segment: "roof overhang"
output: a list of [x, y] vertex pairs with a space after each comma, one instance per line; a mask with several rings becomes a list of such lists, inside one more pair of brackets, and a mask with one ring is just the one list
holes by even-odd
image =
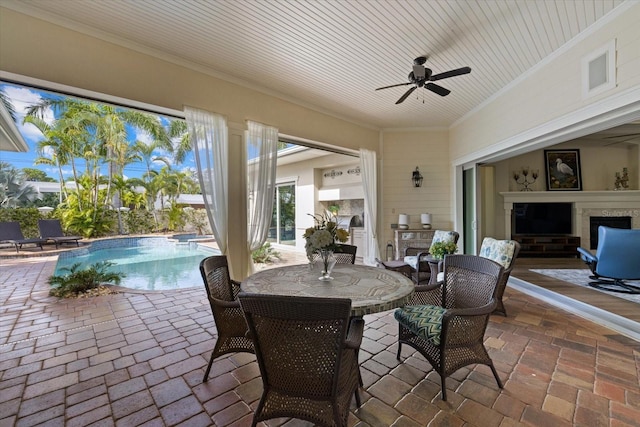
[[16, 126], [11, 116], [5, 107], [3, 103], [0, 102], [0, 151], [26, 152], [30, 149]]

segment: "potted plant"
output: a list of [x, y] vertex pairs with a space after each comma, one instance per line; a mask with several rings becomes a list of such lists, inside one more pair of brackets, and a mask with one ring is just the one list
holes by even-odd
[[445, 255], [455, 253], [457, 250], [457, 245], [452, 241], [442, 241], [440, 242], [436, 242], [431, 245], [430, 249], [430, 253], [432, 257], [439, 260], [443, 259]]

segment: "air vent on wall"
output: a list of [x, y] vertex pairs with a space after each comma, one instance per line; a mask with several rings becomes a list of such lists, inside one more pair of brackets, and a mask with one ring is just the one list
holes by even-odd
[[582, 59], [582, 90], [584, 98], [590, 97], [616, 87], [616, 60], [615, 39], [606, 45], [595, 51]]

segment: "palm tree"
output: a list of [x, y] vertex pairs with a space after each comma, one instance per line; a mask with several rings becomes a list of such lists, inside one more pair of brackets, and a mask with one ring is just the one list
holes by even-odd
[[186, 121], [177, 119], [170, 122], [168, 133], [170, 137], [178, 142], [172, 148], [176, 163], [180, 164], [183, 163], [187, 153], [191, 151], [192, 147], [190, 135], [189, 135]]
[[9, 163], [0, 161], [0, 207], [7, 208], [13, 208], [18, 206], [23, 203], [30, 202], [37, 198], [39, 194], [33, 187], [25, 182], [23, 174]]
[[[35, 126], [43, 135], [44, 139], [38, 142], [38, 156], [33, 163], [38, 164], [43, 164], [57, 167], [60, 186], [60, 202], [68, 197], [64, 183], [64, 177], [62, 167], [67, 164], [72, 156], [65, 144], [63, 139], [59, 138], [59, 132], [42, 119], [34, 116], [26, 116], [22, 123], [29, 123]], [[44, 156], [47, 148], [51, 148], [51, 157]]]
[[[111, 200], [111, 187], [114, 176], [121, 175], [126, 164], [136, 158], [129, 148], [126, 129], [127, 125], [141, 129], [149, 133], [160, 146], [170, 149], [171, 145], [167, 132], [158, 119], [153, 115], [132, 110], [118, 109], [110, 105], [93, 103], [71, 98], [54, 99], [48, 98], [31, 107], [27, 111], [27, 116], [41, 117], [49, 108], [53, 109], [62, 120], [69, 120], [66, 127], [74, 130], [74, 135], [81, 144], [76, 146], [72, 156], [87, 159], [86, 167], [88, 172], [92, 177], [92, 181], [97, 183], [100, 169], [100, 163], [106, 161], [110, 164], [107, 186], [107, 198]], [[97, 201], [97, 188], [94, 188], [94, 201]]]
[[159, 147], [160, 149], [160, 144], [156, 141], [151, 142], [150, 144], [146, 144], [141, 141], [136, 141], [134, 145], [136, 150], [137, 150], [146, 166], [146, 171], [144, 175], [145, 180], [152, 181], [152, 171], [151, 167], [153, 163], [157, 162], [161, 162], [168, 166], [172, 165], [169, 159], [163, 156], [155, 156], [154, 153]]

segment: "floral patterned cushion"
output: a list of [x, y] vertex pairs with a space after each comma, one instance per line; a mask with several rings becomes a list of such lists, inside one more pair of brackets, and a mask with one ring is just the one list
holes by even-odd
[[489, 237], [485, 237], [482, 243], [479, 255], [492, 260], [502, 265], [506, 270], [510, 267], [512, 262], [515, 249], [515, 242], [511, 240], [497, 240]]
[[394, 316], [397, 321], [416, 335], [426, 340], [430, 341], [436, 346], [440, 344], [440, 339], [442, 328], [442, 319], [446, 311], [443, 307], [428, 305], [419, 305], [415, 306], [406, 306], [395, 311]]
[[417, 256], [405, 256], [403, 259], [404, 262], [410, 266], [415, 270], [417, 269]]

